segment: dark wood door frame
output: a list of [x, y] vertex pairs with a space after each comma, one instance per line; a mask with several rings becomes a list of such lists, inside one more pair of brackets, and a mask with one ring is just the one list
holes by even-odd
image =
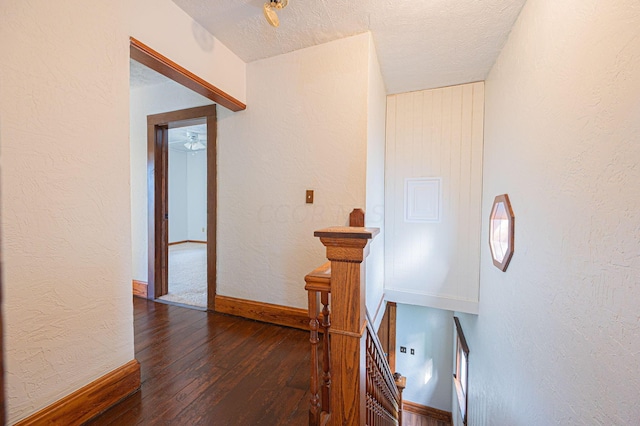
[[[167, 272], [168, 258], [168, 203], [168, 187], [167, 183], [168, 169], [168, 124], [163, 117], [147, 116], [147, 123], [148, 142], [147, 157], [148, 221], [148, 278], [147, 297], [153, 299], [160, 297], [168, 292]], [[158, 119], [156, 124], [154, 118]]]
[[395, 351], [396, 345], [396, 338], [397, 324], [396, 320], [397, 304], [394, 302], [387, 302], [384, 314], [377, 333], [382, 345], [383, 350], [387, 356], [388, 361], [392, 372], [396, 372], [395, 368], [396, 366], [396, 355]]
[[[240, 111], [246, 109], [245, 104], [212, 84], [199, 77], [135, 38], [130, 37], [130, 57], [170, 79], [192, 90], [233, 111]], [[164, 277], [161, 273], [157, 274], [158, 268], [162, 273], [162, 261], [167, 269], [168, 253], [166, 249], [156, 257], [156, 240], [161, 241], [168, 238], [168, 233], [156, 235], [155, 217], [156, 219], [155, 202], [156, 197], [166, 197], [166, 192], [162, 194], [162, 182], [156, 194], [155, 174], [150, 172], [155, 169], [155, 164], [164, 165], [166, 177], [166, 156], [160, 148], [156, 154], [156, 137], [160, 140], [165, 137], [168, 125], [163, 125], [163, 120], [158, 119], [158, 123], [154, 123], [154, 129], [147, 133], [155, 135], [152, 144], [149, 135], [148, 168], [149, 210], [149, 274], [147, 286], [142, 291], [146, 291], [147, 297], [152, 299], [168, 289], [166, 281], [156, 283], [155, 276]], [[214, 310], [215, 304], [216, 267], [215, 262], [216, 185], [215, 164], [215, 142], [208, 151], [207, 161], [208, 197], [207, 203], [208, 213], [208, 225], [207, 238], [209, 242], [208, 246], [207, 259], [214, 259], [208, 262], [207, 272], [208, 276], [208, 310]], [[208, 133], [209, 140], [215, 141], [216, 126], [207, 126], [209, 132], [214, 131], [213, 137]], [[213, 155], [212, 162], [208, 159]], [[213, 167], [208, 166], [213, 163]]]
[[168, 163], [168, 128], [182, 127], [206, 121], [207, 129], [207, 277], [207, 310], [215, 310], [216, 280], [216, 240], [217, 176], [216, 161], [217, 153], [216, 146], [217, 134], [216, 105], [209, 105], [147, 116], [148, 149], [147, 154], [148, 206], [148, 279], [147, 298], [154, 299], [166, 294], [168, 290]]

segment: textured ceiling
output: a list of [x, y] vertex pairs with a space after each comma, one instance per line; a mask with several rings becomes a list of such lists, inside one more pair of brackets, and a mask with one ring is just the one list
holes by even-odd
[[289, 5], [278, 13], [280, 20], [280, 28], [272, 28], [263, 17], [262, 6], [265, 0], [172, 0], [247, 63], [368, 31], [372, 32], [383, 76], [388, 93], [397, 93], [483, 80], [493, 64], [526, 0], [289, 0]]

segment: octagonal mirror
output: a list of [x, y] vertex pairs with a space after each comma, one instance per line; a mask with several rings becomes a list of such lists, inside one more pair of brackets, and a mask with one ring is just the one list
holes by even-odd
[[496, 196], [494, 201], [490, 216], [489, 243], [492, 258], [494, 265], [505, 272], [514, 253], [514, 223], [515, 219], [509, 199], [507, 194]]

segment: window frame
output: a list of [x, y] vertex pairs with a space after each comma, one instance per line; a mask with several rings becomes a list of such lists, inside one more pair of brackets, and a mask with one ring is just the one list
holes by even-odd
[[[495, 197], [491, 210], [489, 221], [489, 245], [493, 264], [502, 271], [505, 272], [512, 258], [514, 251], [515, 218], [509, 198], [507, 194], [503, 194]], [[495, 249], [500, 246], [500, 250]]]

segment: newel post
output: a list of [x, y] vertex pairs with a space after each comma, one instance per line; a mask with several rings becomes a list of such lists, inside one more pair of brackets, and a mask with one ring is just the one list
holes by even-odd
[[319, 238], [326, 248], [326, 254], [331, 263], [331, 326], [330, 330], [331, 348], [330, 368], [332, 377], [330, 402], [331, 410], [330, 425], [365, 425], [366, 341], [365, 334], [366, 320], [364, 266], [363, 262], [368, 253], [368, 242], [380, 231], [376, 228], [335, 227], [317, 231], [313, 234]]

